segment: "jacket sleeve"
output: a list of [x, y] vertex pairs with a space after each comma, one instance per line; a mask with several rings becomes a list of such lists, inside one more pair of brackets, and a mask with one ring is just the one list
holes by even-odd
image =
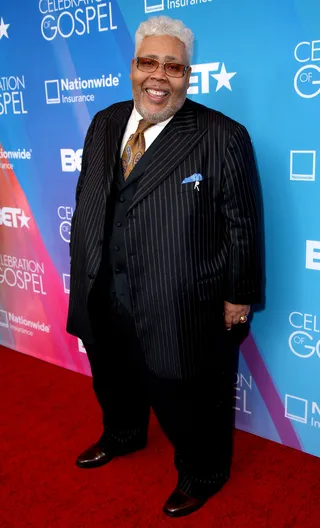
[[81, 169], [76, 188], [75, 198], [76, 202], [76, 207], [77, 207], [79, 199], [85, 178], [88, 164], [90, 150], [92, 142], [93, 135], [98, 114], [96, 114], [92, 120], [87, 131], [84, 143], [82, 159]]
[[261, 228], [260, 188], [251, 140], [245, 127], [239, 124], [230, 139], [226, 150], [223, 168], [222, 185], [222, 209], [225, 227], [227, 232], [228, 256], [225, 291], [225, 300], [235, 304], [245, 304], [260, 303], [262, 299], [262, 277], [261, 254], [262, 247]]
[[96, 114], [92, 120], [87, 131], [84, 143], [82, 158], [81, 169], [76, 188], [75, 197], [75, 208], [71, 222], [70, 236], [69, 249], [69, 254], [71, 258], [71, 254], [72, 238], [74, 221], [81, 192], [86, 175], [89, 157], [90, 150], [92, 142], [93, 136], [98, 114]]

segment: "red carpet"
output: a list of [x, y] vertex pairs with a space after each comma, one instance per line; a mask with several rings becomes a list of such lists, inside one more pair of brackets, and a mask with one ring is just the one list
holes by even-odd
[[320, 528], [320, 520], [318, 502], [320, 491], [320, 459], [239, 431], [235, 435], [235, 454], [231, 479], [224, 489], [201, 510], [184, 519], [171, 519], [162, 514], [162, 505], [175, 484], [176, 476], [172, 463], [172, 449], [155, 420], [151, 421], [148, 448], [136, 454], [114, 460], [108, 465], [98, 469], [80, 470], [75, 466], [74, 461], [79, 452], [100, 436], [100, 414], [91, 389], [91, 378], [62, 369], [0, 347], [1, 381], [0, 422], [1, 445], [0, 472], [0, 528], [133, 528], [184, 527], [207, 528]]

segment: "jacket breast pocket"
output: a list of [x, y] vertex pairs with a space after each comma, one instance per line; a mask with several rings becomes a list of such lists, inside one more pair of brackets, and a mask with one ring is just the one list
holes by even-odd
[[181, 184], [181, 185], [178, 189], [178, 193], [191, 192], [196, 191], [194, 182], [188, 182], [190, 183]]
[[178, 189], [178, 193], [183, 193], [187, 192], [191, 193], [193, 192], [197, 194], [201, 192], [202, 191], [206, 192], [208, 191], [209, 183], [209, 179], [207, 178], [197, 182], [193, 182], [181, 183], [179, 188]]
[[201, 280], [197, 281], [197, 292], [199, 300], [202, 301], [220, 302], [223, 298], [224, 282], [224, 276], [221, 274]]

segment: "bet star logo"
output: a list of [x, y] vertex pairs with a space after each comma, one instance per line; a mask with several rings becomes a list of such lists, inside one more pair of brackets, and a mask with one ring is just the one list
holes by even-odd
[[29, 226], [28, 223], [30, 219], [30, 217], [27, 217], [24, 212], [23, 210], [22, 213], [22, 214], [17, 216], [21, 223], [20, 227], [27, 227], [29, 230]]
[[[28, 223], [31, 218], [26, 216], [24, 211], [19, 208], [3, 207], [0, 210], [0, 226], [3, 225], [7, 227], [20, 228], [25, 227], [29, 229]], [[20, 226], [19, 224], [20, 221]]]
[[218, 81], [216, 89], [216, 92], [222, 88], [223, 87], [227, 87], [231, 92], [232, 90], [230, 83], [230, 79], [236, 75], [236, 72], [229, 73], [226, 71], [225, 64], [223, 63], [219, 74], [211, 74], [212, 77]]
[[7, 38], [9, 38], [7, 31], [10, 24], [5, 24], [3, 19], [1, 16], [0, 31], [0, 41], [4, 35]]
[[225, 63], [215, 62], [211, 62], [212, 63], [195, 64], [191, 66], [190, 85], [187, 92], [189, 94], [209, 94], [212, 82], [211, 77], [217, 81], [215, 85], [215, 91], [217, 92], [223, 87], [232, 92], [232, 89], [230, 81], [238, 72], [228, 72], [226, 69]]

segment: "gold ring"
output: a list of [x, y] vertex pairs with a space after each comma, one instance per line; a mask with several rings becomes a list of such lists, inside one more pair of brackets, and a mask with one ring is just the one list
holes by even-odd
[[239, 320], [240, 320], [241, 323], [243, 323], [247, 322], [247, 316], [245, 315], [243, 316], [241, 316]]

